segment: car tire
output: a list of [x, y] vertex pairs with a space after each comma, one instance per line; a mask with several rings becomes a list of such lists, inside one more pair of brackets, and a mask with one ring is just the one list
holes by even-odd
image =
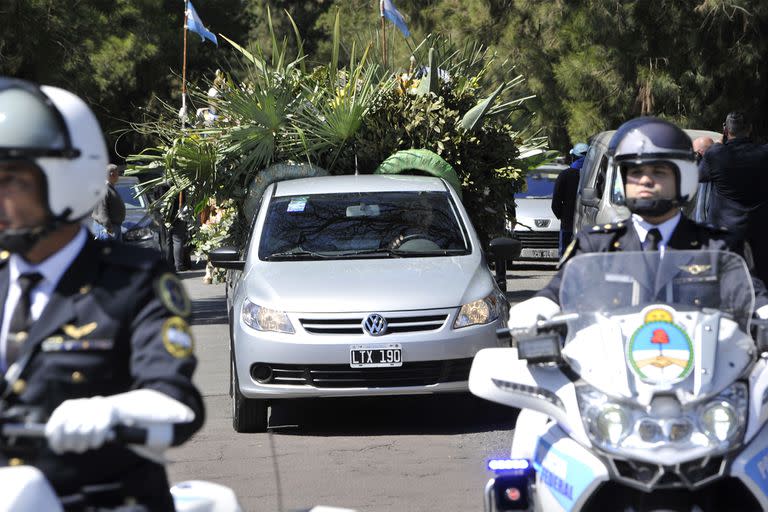
[[234, 430], [239, 433], [247, 433], [266, 432], [268, 425], [268, 404], [266, 400], [258, 399], [251, 399], [247, 398], [240, 393], [236, 370], [235, 367], [234, 357], [231, 357], [230, 374], [230, 380], [232, 391], [232, 417]]

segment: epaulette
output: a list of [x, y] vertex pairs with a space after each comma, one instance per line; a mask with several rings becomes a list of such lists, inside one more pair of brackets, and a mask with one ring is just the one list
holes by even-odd
[[151, 249], [139, 247], [108, 241], [100, 241], [99, 248], [99, 252], [102, 258], [110, 263], [133, 268], [144, 269], [149, 269], [153, 267], [157, 264], [161, 257], [160, 253]]
[[623, 221], [618, 221], [620, 222], [602, 224], [593, 226], [585, 230], [586, 233], [606, 233], [615, 232], [624, 228], [627, 226], [627, 222]]

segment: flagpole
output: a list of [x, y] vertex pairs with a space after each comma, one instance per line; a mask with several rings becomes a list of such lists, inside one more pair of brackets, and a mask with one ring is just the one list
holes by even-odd
[[186, 74], [187, 52], [187, 22], [188, 4], [188, 0], [185, 0], [184, 20], [183, 27], [183, 56], [182, 79], [182, 115], [181, 117], [182, 129], [184, 129], [186, 120]]
[[383, 64], [386, 69], [387, 66], [387, 51], [386, 28], [386, 24], [384, 14], [384, 1], [380, 0], [380, 11], [382, 38], [382, 50]]

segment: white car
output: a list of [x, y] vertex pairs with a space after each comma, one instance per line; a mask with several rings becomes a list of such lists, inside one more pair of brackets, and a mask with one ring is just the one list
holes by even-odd
[[559, 256], [559, 241], [560, 221], [555, 216], [551, 208], [551, 203], [555, 181], [560, 173], [569, 167], [567, 165], [554, 163], [541, 165], [526, 175], [527, 191], [515, 193], [515, 203], [516, 223], [513, 228], [514, 237], [522, 242], [522, 249], [519, 259], [524, 260], [557, 260]]
[[392, 175], [318, 177], [277, 182], [266, 188], [245, 249], [219, 248], [208, 255], [214, 266], [231, 269], [228, 281], [228, 306], [231, 330], [231, 381], [234, 429], [239, 432], [264, 431], [268, 425], [268, 404], [277, 399], [465, 392], [473, 355], [482, 348], [500, 346], [495, 330], [506, 325], [509, 305], [489, 270], [480, 241], [457, 194], [446, 181], [435, 177]]

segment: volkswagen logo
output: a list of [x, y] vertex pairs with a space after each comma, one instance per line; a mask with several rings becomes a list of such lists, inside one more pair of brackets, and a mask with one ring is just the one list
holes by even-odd
[[544, 228], [549, 227], [550, 223], [550, 219], [535, 219], [535, 223], [536, 227], [540, 228]]
[[387, 325], [387, 321], [382, 315], [374, 313], [369, 315], [364, 321], [363, 326], [364, 331], [373, 336], [378, 336], [382, 335], [386, 333]]

